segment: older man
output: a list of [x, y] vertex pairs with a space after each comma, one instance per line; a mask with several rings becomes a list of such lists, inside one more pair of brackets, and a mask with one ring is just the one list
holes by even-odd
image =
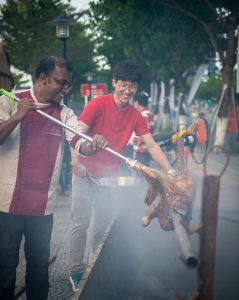
[[93, 136], [93, 143], [90, 144], [76, 135], [38, 114], [34, 110], [39, 109], [57, 119], [76, 129], [81, 130], [77, 119], [72, 110], [61, 104], [63, 96], [69, 92], [72, 84], [72, 71], [70, 65], [62, 58], [51, 56], [40, 61], [36, 69], [36, 81], [32, 89], [18, 92], [17, 96], [20, 100], [19, 104], [8, 99], [4, 96], [0, 97], [0, 164], [1, 168], [0, 177], [0, 299], [9, 300], [14, 299], [14, 290], [16, 278], [16, 269], [19, 257], [19, 249], [23, 234], [25, 238], [26, 276], [26, 291], [27, 299], [46, 300], [49, 288], [48, 275], [48, 264], [50, 252], [50, 240], [53, 222], [53, 209], [62, 158], [64, 135], [73, 149], [85, 155], [90, 155], [107, 146], [105, 139], [99, 135]]

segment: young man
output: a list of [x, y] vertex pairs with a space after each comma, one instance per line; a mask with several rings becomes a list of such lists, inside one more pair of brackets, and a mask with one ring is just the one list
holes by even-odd
[[26, 276], [26, 291], [27, 299], [46, 300], [49, 288], [48, 273], [48, 264], [50, 252], [50, 240], [53, 222], [53, 206], [55, 199], [62, 157], [64, 135], [69, 143], [76, 151], [86, 155], [94, 154], [97, 149], [105, 148], [107, 144], [103, 137], [98, 135], [93, 137], [93, 144], [89, 145], [89, 143], [39, 114], [33, 110], [39, 109], [72, 127], [81, 130], [77, 119], [72, 110], [61, 104], [63, 96], [70, 91], [72, 80], [72, 71], [68, 63], [62, 58], [51, 56], [40, 61], [36, 69], [36, 82], [31, 90], [16, 92], [20, 102], [15, 102], [5, 97], [0, 97], [0, 164], [1, 168], [0, 177], [0, 299], [9, 300], [15, 299], [14, 292], [16, 277], [16, 269], [19, 257], [19, 249], [23, 234], [25, 238]]
[[[167, 159], [159, 147], [153, 139], [147, 124], [141, 115], [130, 103], [134, 97], [141, 79], [141, 72], [135, 63], [131, 61], [124, 61], [117, 64], [114, 69], [112, 83], [115, 91], [111, 94], [100, 96], [91, 100], [80, 115], [80, 125], [89, 136], [98, 133], [104, 135], [107, 139], [109, 147], [122, 154], [133, 131], [138, 135], [147, 146], [150, 153], [155, 160], [167, 171], [171, 172], [172, 169]], [[70, 260], [71, 274], [70, 279], [74, 291], [76, 291], [80, 280], [85, 270], [86, 266], [83, 260], [87, 237], [87, 230], [90, 224], [92, 207], [94, 204], [94, 231], [92, 243], [92, 250], [94, 251], [102, 237], [112, 217], [112, 197], [108, 189], [92, 185], [88, 180], [88, 175], [97, 178], [113, 176], [119, 175], [120, 159], [105, 151], [100, 151], [93, 157], [85, 157], [72, 154], [73, 169], [72, 192], [72, 226], [70, 240]]]

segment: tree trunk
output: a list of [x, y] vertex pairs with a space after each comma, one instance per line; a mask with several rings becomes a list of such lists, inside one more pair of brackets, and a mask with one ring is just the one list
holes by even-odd
[[228, 119], [224, 117], [218, 117], [217, 119], [216, 128], [216, 132], [214, 145], [220, 146], [224, 146], [226, 136], [228, 121]]
[[219, 145], [223, 146], [225, 142], [227, 127], [227, 122], [229, 105], [231, 101], [232, 76], [233, 72], [233, 68], [236, 62], [236, 45], [235, 28], [233, 23], [231, 23], [228, 27], [228, 33], [227, 31], [228, 37], [227, 42], [226, 55], [225, 59], [223, 61], [223, 79], [222, 77], [223, 86], [227, 84], [227, 90], [226, 90], [222, 104], [218, 114], [216, 133], [214, 145]]

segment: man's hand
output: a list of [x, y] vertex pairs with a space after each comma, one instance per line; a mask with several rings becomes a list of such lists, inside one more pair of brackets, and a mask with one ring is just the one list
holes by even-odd
[[107, 147], [108, 143], [102, 135], [95, 135], [94, 134], [92, 143], [87, 141], [82, 144], [80, 150], [81, 153], [85, 155], [91, 155], [102, 149], [105, 149]]
[[132, 158], [127, 158], [126, 163], [127, 166], [132, 169], [136, 171], [139, 171], [145, 167], [141, 164], [141, 163], [136, 160], [130, 159]]
[[2, 123], [0, 125], [0, 145], [2, 145], [16, 127], [27, 114], [29, 111], [37, 109], [37, 107], [35, 103], [31, 100], [27, 99], [23, 100], [20, 100], [17, 107], [17, 112], [14, 114], [8, 119]]
[[108, 143], [102, 135], [94, 135], [93, 138], [93, 143], [91, 144], [93, 149], [93, 150], [97, 150], [104, 149], [107, 147]]
[[32, 110], [36, 110], [38, 108], [36, 104], [33, 100], [25, 99], [21, 100], [20, 100], [18, 104], [17, 111], [15, 115], [15, 119], [21, 120], [26, 116], [28, 112]]

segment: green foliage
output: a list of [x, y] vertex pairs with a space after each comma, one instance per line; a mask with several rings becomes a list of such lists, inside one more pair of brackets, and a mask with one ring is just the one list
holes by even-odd
[[[236, 43], [238, 20], [238, 1], [229, 0], [203, 1], [179, 0], [105, 0], [91, 1], [89, 10], [82, 14], [76, 14], [69, 4], [64, 4], [59, 0], [6, 0], [6, 4], [1, 6], [0, 19], [0, 32], [10, 57], [12, 64], [19, 69], [31, 74], [40, 58], [47, 55], [61, 55], [60, 43], [55, 36], [55, 28], [48, 27], [46, 23], [62, 13], [79, 21], [81, 17], [87, 17], [87, 27], [82, 22], [70, 28], [71, 36], [67, 43], [68, 53], [68, 58], [72, 61], [74, 69], [74, 84], [73, 91], [75, 95], [74, 99], [78, 102], [80, 95], [80, 84], [86, 82], [84, 75], [88, 70], [95, 73], [94, 80], [101, 82], [107, 82], [111, 87], [111, 70], [107, 71], [103, 74], [97, 70], [97, 62], [96, 57], [104, 57], [107, 64], [111, 69], [119, 60], [128, 59], [134, 59], [141, 65], [144, 75], [144, 79], [141, 88], [148, 90], [152, 78], [158, 81], [163, 80], [167, 83], [170, 78], [174, 78], [176, 82], [176, 90], [187, 94], [187, 77], [194, 73], [199, 64], [206, 63], [217, 51], [222, 64], [222, 71], [224, 83], [231, 84], [232, 70], [235, 64]], [[92, 35], [85, 34], [88, 27]]]
[[[233, 69], [236, 63], [236, 50], [239, 21], [239, 2], [231, 0], [202, 1], [180, 0], [153, 0], [149, 1], [139, 0], [100, 0], [90, 2], [90, 8], [88, 12], [90, 29], [94, 31], [97, 44], [97, 54], [104, 56], [111, 67], [119, 60], [131, 58], [138, 61], [144, 72], [144, 79], [143, 84], [148, 87], [152, 79], [158, 81], [163, 80], [167, 84], [170, 78], [175, 78], [176, 90], [187, 94], [188, 90], [187, 83], [187, 77], [195, 72], [200, 64], [206, 63], [217, 54], [222, 66], [222, 72], [223, 84], [231, 85]], [[221, 88], [217, 86], [218, 92], [220, 94]]]
[[137, 0], [100, 0], [96, 2], [90, 2], [90, 8], [88, 12], [90, 29], [94, 31], [98, 47], [97, 53], [104, 56], [111, 67], [120, 60], [130, 58], [138, 61], [144, 71], [144, 81], [148, 84], [153, 79], [160, 80], [162, 79], [167, 81], [170, 77], [176, 78], [176, 82], [182, 87], [185, 83], [182, 74], [196, 66], [208, 60], [209, 56], [213, 53], [212, 48], [204, 33], [200, 31], [197, 24], [180, 13], [172, 10], [160, 4], [160, 1], [154, 0], [149, 1]]
[[52, 54], [52, 53], [59, 54], [57, 42], [54, 31], [50, 30], [49, 26], [47, 26], [47, 22], [63, 12], [66, 6], [61, 4], [59, 0], [48, 1], [44, 0], [34, 1], [26, 0], [22, 1], [12, 0], [7, 0], [5, 5], [4, 3], [1, 8], [0, 32], [9, 55], [11, 59], [11, 63], [16, 67], [32, 75], [39, 58]]
[[[225, 0], [200, 1], [182, 0], [160, 0], [160, 2], [174, 11], [178, 12], [194, 21], [199, 27], [201, 31], [205, 33], [214, 50], [217, 55], [222, 66], [222, 86], [227, 85], [229, 88], [232, 84], [233, 69], [236, 64], [237, 46], [239, 19], [239, 2], [234, 0], [225, 1]], [[231, 96], [227, 91], [224, 96], [225, 98], [220, 109], [219, 114], [220, 117], [227, 117], [228, 113], [227, 109]], [[212, 70], [209, 69], [209, 75]]]
[[[239, 2], [232, 0], [227, 1], [223, 0], [203, 1], [179, 0], [160, 0], [161, 3], [175, 11], [177, 11], [186, 16], [190, 18], [200, 25], [201, 30], [206, 33], [208, 39], [219, 56], [221, 62], [222, 64], [229, 51], [234, 55], [236, 54], [236, 49], [235, 45], [233, 45], [236, 40], [239, 22]], [[231, 45], [231, 49], [228, 49], [228, 41], [234, 42]], [[234, 65], [235, 63], [235, 56], [234, 58]]]
[[206, 99], [210, 99], [217, 100], [220, 96], [222, 83], [222, 79], [217, 77], [208, 77], [207, 80], [202, 82], [195, 96], [196, 99], [202, 99], [200, 100]]
[[18, 71], [17, 73], [13, 71], [12, 74], [13, 72], [13, 76], [15, 85], [19, 87], [20, 86], [24, 86], [25, 88], [28, 84], [28, 80], [24, 79], [23, 76], [24, 78], [24, 73], [22, 72], [19, 73]]
[[[49, 55], [53, 55], [62, 56], [61, 41], [57, 39], [55, 27], [50, 27], [46, 24], [60, 15], [65, 15], [78, 21], [81, 17], [81, 13], [77, 14], [73, 8], [68, 4], [64, 4], [59, 0], [7, 0], [5, 4], [1, 6], [0, 21], [0, 34], [6, 47], [12, 65], [21, 70], [33, 76], [36, 65], [40, 59]], [[88, 71], [96, 70], [96, 65], [93, 60], [94, 45], [90, 37], [86, 33], [85, 26], [80, 22], [70, 28], [70, 37], [67, 41], [67, 59], [72, 62], [74, 72], [73, 77], [73, 87], [72, 91], [75, 95], [76, 101], [80, 95], [80, 84], [87, 81], [83, 75]], [[15, 82], [22, 82], [17, 76]]]
[[[220, 76], [218, 72], [218, 75], [213, 77], [205, 77], [198, 90], [195, 97], [197, 99], [202, 99], [200, 100], [207, 99], [212, 99], [217, 101], [219, 98], [221, 93], [221, 89], [222, 85], [223, 85], [221, 76]], [[233, 78], [232, 85], [235, 92], [236, 89], [236, 70], [234, 70], [233, 74]]]
[[87, 36], [83, 25], [79, 23], [78, 25], [71, 27], [71, 34], [70, 38], [68, 42], [68, 53], [69, 61], [72, 62], [73, 68], [73, 87], [72, 92], [74, 95], [74, 101], [80, 101], [79, 96], [80, 98], [80, 83], [86, 83], [86, 79], [85, 75], [88, 71], [92, 71], [94, 73], [97, 67], [95, 62], [93, 61], [93, 57], [94, 45], [91, 40], [91, 36]]

